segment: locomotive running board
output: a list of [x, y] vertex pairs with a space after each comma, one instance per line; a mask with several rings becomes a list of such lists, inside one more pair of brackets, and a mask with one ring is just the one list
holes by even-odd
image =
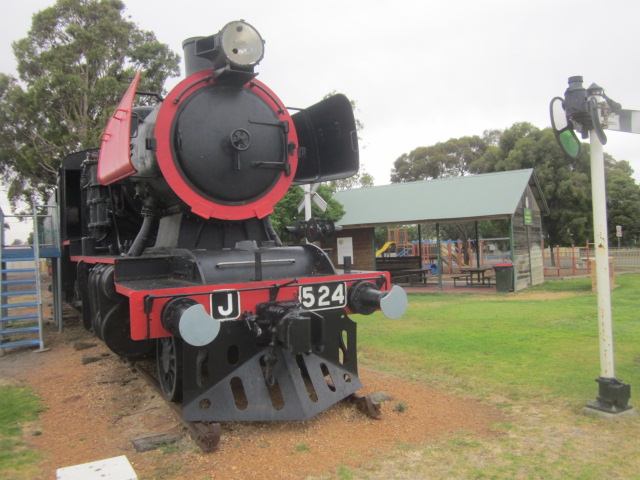
[[[357, 371], [356, 338], [356, 324], [341, 311], [323, 312], [325, 319], [325, 341], [322, 349], [316, 348], [313, 353], [295, 355], [279, 346], [272, 350], [269, 346], [255, 346], [255, 339], [243, 322], [233, 321], [222, 322], [221, 332], [210, 345], [201, 349], [184, 344], [183, 357], [184, 383], [183, 414], [185, 420], [216, 421], [277, 421], [304, 420], [310, 418], [357, 391], [362, 387]], [[268, 367], [264, 357], [272, 353], [277, 359], [272, 368]]]

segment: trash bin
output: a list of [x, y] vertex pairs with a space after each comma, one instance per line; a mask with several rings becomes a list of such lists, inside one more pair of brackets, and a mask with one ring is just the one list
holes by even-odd
[[493, 269], [495, 270], [496, 274], [496, 290], [499, 292], [514, 292], [514, 264], [504, 264], [497, 264], [493, 265]]

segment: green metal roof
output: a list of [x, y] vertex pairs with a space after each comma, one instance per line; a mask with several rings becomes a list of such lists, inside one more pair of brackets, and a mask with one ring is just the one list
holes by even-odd
[[344, 206], [346, 213], [339, 223], [344, 226], [362, 226], [460, 221], [507, 218], [514, 214], [527, 186], [531, 186], [534, 196], [543, 215], [549, 212], [540, 188], [532, 169], [519, 170], [406, 183], [361, 188], [337, 192], [334, 198]]

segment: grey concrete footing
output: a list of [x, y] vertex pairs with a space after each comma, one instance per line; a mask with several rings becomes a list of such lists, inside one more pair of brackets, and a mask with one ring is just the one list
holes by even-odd
[[613, 420], [623, 418], [632, 417], [637, 415], [637, 411], [633, 408], [624, 411], [619, 413], [612, 413], [606, 412], [592, 408], [588, 407], [584, 407], [583, 413], [588, 416], [592, 416], [607, 420]]

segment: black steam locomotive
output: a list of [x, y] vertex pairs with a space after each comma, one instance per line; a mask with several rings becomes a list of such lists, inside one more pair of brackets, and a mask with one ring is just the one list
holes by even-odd
[[398, 287], [391, 288], [387, 272], [338, 272], [325, 252], [313, 244], [284, 246], [268, 219], [274, 207], [291, 186], [345, 178], [357, 172], [359, 165], [355, 122], [349, 100], [338, 94], [291, 116], [274, 92], [255, 78], [254, 68], [263, 57], [263, 41], [257, 31], [245, 21], [234, 21], [213, 36], [188, 39], [183, 43], [187, 76], [156, 106], [133, 107], [139, 73], [103, 133], [101, 148], [72, 154], [62, 161], [58, 189], [63, 237], [63, 287], [67, 300], [82, 306], [84, 326], [101, 338], [112, 351], [126, 358], [156, 353], [159, 382], [166, 400], [182, 401], [186, 420], [217, 421], [253, 421], [307, 419], [362, 388], [357, 371], [356, 328], [348, 313], [368, 314], [380, 308], [390, 317], [400, 317], [406, 307], [406, 294]]

